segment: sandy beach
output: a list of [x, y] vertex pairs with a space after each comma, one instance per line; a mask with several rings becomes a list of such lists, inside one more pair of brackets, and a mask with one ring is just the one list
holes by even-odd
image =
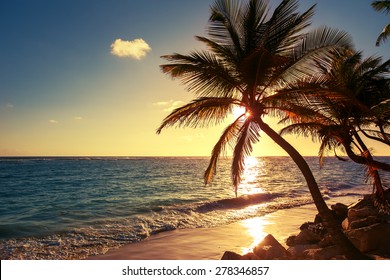
[[[160, 233], [152, 236], [140, 242], [126, 245], [116, 249], [112, 249], [103, 254], [89, 257], [90, 260], [216, 260], [220, 259], [225, 251], [232, 251], [241, 254], [251, 252], [254, 247], [261, 242], [266, 235], [271, 234], [287, 249], [286, 241], [289, 236], [299, 233], [301, 225], [306, 222], [313, 222], [317, 212], [314, 204], [308, 204], [303, 206], [280, 210], [263, 216], [244, 220], [227, 225], [213, 228], [181, 229]], [[337, 197], [327, 201], [328, 206], [338, 203], [350, 205], [356, 202], [358, 198], [348, 197]]]
[[160, 233], [152, 236], [141, 242], [123, 246], [117, 249], [109, 250], [106, 254], [89, 257], [89, 259], [96, 260], [149, 260], [153, 259], [160, 260], [213, 260], [220, 259], [225, 251], [233, 251], [239, 253], [245, 253], [250, 251], [268, 234], [272, 234], [284, 246], [286, 240], [291, 234], [298, 233], [301, 224], [308, 221], [312, 221], [317, 212], [312, 204], [299, 207], [279, 211], [260, 217], [252, 218], [237, 222], [224, 226], [213, 228], [185, 229]]

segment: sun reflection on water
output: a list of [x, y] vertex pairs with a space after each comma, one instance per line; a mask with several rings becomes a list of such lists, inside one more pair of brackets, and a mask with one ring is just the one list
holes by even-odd
[[243, 176], [243, 179], [239, 187], [240, 192], [243, 194], [251, 194], [262, 193], [265, 191], [260, 187], [258, 178], [262, 175], [264, 171], [263, 171], [265, 163], [260, 159], [252, 156], [250, 157], [245, 158], [245, 168]]

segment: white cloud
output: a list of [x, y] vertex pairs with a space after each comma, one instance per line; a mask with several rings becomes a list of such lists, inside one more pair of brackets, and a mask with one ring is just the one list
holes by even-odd
[[126, 57], [133, 58], [139, 60], [144, 57], [145, 57], [147, 53], [151, 51], [151, 47], [142, 39], [136, 39], [131, 41], [127, 41], [120, 39], [116, 39], [111, 45], [111, 54], [112, 54], [119, 57]]
[[153, 103], [153, 105], [158, 106], [165, 106], [169, 104], [169, 102], [163, 101], [159, 102]]
[[8, 108], [14, 108], [14, 105], [10, 103], [7, 103], [6, 106]]
[[155, 106], [162, 107], [166, 107], [162, 109], [164, 110], [162, 111], [166, 112], [171, 112], [175, 109], [182, 105], [183, 103], [184, 102], [179, 100], [177, 101], [172, 100], [168, 101], [162, 101], [154, 103], [152, 104]]
[[50, 122], [49, 123], [53, 124], [57, 124], [60, 123], [56, 120], [52, 119], [48, 121]]

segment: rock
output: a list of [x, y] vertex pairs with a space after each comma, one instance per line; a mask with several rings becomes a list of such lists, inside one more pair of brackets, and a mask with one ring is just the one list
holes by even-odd
[[351, 208], [358, 209], [363, 208], [368, 206], [372, 206], [372, 200], [371, 195], [365, 195], [364, 198], [349, 206], [349, 209], [353, 209]]
[[297, 235], [295, 239], [295, 243], [296, 245], [301, 244], [314, 244], [320, 241], [321, 240], [321, 236], [317, 234], [306, 228], [306, 229], [301, 230], [301, 232]]
[[299, 229], [302, 231], [303, 230], [307, 229], [311, 226], [315, 224], [311, 222], [307, 222], [303, 224], [302, 224]]
[[347, 230], [360, 228], [369, 226], [377, 223], [384, 222], [386, 221], [385, 217], [384, 219], [377, 216], [369, 216], [359, 219], [351, 220], [350, 218], [346, 218], [342, 223], [341, 225], [344, 230]]
[[264, 246], [260, 247], [255, 247], [254, 252], [258, 257], [259, 259], [266, 260], [278, 260], [289, 259], [289, 254], [286, 249], [282, 246], [283, 247], [273, 246]]
[[379, 250], [387, 254], [390, 254], [390, 223], [378, 223], [369, 226], [350, 230], [346, 231], [346, 234], [351, 241], [360, 251], [364, 253], [372, 251]]
[[241, 255], [234, 252], [229, 251], [225, 251], [225, 252], [222, 257], [221, 260], [240, 260], [242, 256]]
[[349, 218], [346, 218], [341, 224], [342, 228], [345, 230], [351, 229], [350, 228], [350, 223]]
[[348, 206], [344, 204], [340, 203], [335, 203], [337, 204], [331, 205], [331, 209], [335, 211], [334, 212], [341, 222], [343, 220], [347, 217], [348, 213]]
[[332, 236], [328, 234], [329, 235], [326, 235], [322, 238], [320, 242], [316, 243], [319, 244], [317, 245], [323, 248], [335, 245], [333, 240]]
[[381, 219], [379, 217], [375, 216], [370, 216], [365, 218], [353, 221], [350, 224], [349, 229], [355, 229], [369, 226], [374, 224], [382, 222], [381, 221]]
[[304, 259], [306, 254], [305, 251], [311, 249], [319, 249], [320, 247], [316, 244], [299, 244], [301, 245], [296, 245], [289, 248], [286, 250], [288, 251], [290, 255], [290, 259], [294, 260], [303, 259]]
[[379, 214], [378, 210], [373, 207], [367, 206], [366, 207], [360, 208], [353, 208], [349, 209], [348, 214], [348, 218], [349, 218], [351, 222], [355, 220], [360, 220], [358, 219], [364, 218], [370, 216], [376, 216]]
[[296, 235], [292, 235], [288, 237], [286, 241], [286, 245], [290, 247], [295, 246], [295, 243]]
[[260, 260], [260, 258], [255, 254], [251, 252], [246, 254], [242, 256], [241, 256], [240, 260]]
[[304, 252], [304, 256], [306, 259], [319, 260], [343, 259], [345, 259], [346, 258], [342, 256], [342, 250], [337, 246], [330, 246], [330, 247], [315, 249], [309, 249], [305, 251]]
[[286, 249], [270, 234], [269, 233], [253, 250], [253, 252], [261, 259], [271, 260], [278, 259], [288, 259], [289, 255]]
[[322, 223], [318, 223], [306, 222], [300, 226], [300, 231], [305, 230], [307, 229], [314, 233], [318, 235], [322, 235], [326, 233], [326, 229], [324, 227]]

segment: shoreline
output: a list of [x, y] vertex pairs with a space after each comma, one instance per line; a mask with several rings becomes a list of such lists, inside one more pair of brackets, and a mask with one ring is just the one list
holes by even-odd
[[[226, 225], [210, 228], [180, 229], [159, 233], [139, 242], [126, 245], [109, 250], [103, 254], [89, 256], [86, 260], [220, 260], [225, 251], [231, 251], [242, 254], [248, 253], [269, 234], [273, 235], [285, 248], [287, 248], [286, 241], [289, 236], [299, 233], [300, 227], [303, 223], [314, 221], [315, 217], [318, 213], [313, 202], [302, 206], [283, 209], [258, 217], [243, 220]], [[337, 203], [342, 203], [349, 205], [357, 202], [357, 197], [336, 197], [326, 201], [328, 206]]]
[[216, 260], [220, 259], [225, 251], [233, 251], [244, 254], [251, 251], [267, 234], [272, 234], [282, 245], [286, 247], [286, 239], [292, 234], [298, 233], [301, 224], [313, 220], [317, 212], [313, 204], [308, 204], [303, 206], [280, 210], [260, 217], [252, 218], [240, 221], [227, 225], [211, 228], [181, 229], [159, 233], [139, 242], [130, 244], [114, 249], [110, 249], [104, 254], [89, 256], [86, 260]]

